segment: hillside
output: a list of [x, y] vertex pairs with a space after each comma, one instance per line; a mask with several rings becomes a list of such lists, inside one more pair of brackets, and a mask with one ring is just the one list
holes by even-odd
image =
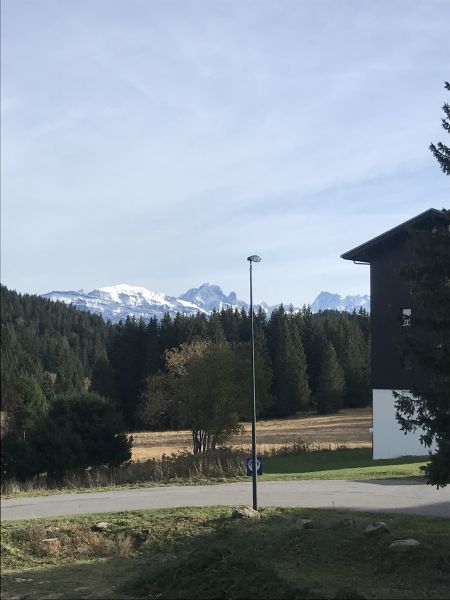
[[25, 388], [39, 390], [48, 395], [85, 388], [87, 381], [92, 375], [92, 370], [98, 358], [106, 355], [106, 340], [109, 327], [100, 317], [59, 303], [55, 303], [34, 295], [20, 294], [1, 285], [1, 369], [2, 391], [2, 411], [16, 411], [20, 403], [19, 399]]

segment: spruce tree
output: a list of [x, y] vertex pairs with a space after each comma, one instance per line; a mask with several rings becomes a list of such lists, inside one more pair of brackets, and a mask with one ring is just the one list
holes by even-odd
[[[442, 170], [446, 175], [450, 175], [450, 147], [439, 141], [436, 145], [432, 143], [430, 146], [431, 151], [439, 163]], [[442, 108], [446, 116], [442, 120], [442, 126], [446, 132], [450, 134], [450, 105], [447, 103], [445, 103]], [[450, 83], [445, 81], [445, 88], [450, 92]]]
[[363, 333], [356, 320], [351, 317], [356, 317], [356, 315], [350, 315], [346, 322], [345, 331], [345, 339], [346, 343], [342, 358], [345, 380], [345, 392], [344, 405], [347, 407], [366, 407], [370, 402], [370, 377], [369, 354], [368, 344], [364, 339]]
[[304, 328], [304, 345], [306, 357], [308, 380], [312, 395], [316, 394], [318, 388], [323, 357], [327, 344], [327, 339], [324, 328], [322, 314], [313, 314], [311, 311], [303, 312]]
[[212, 342], [219, 343], [225, 341], [225, 337], [220, 315], [216, 310], [213, 310], [209, 318], [208, 331], [208, 337]]
[[296, 378], [295, 384], [296, 394], [296, 400], [294, 406], [294, 411], [299, 410], [306, 410], [309, 406], [311, 398], [311, 392], [308, 382], [306, 353], [304, 349], [300, 326], [300, 322], [292, 313], [288, 318], [290, 338], [290, 363]]
[[36, 422], [47, 413], [48, 407], [48, 401], [43, 392], [39, 383], [34, 377], [27, 375], [20, 376], [16, 387], [17, 397], [13, 412], [9, 416], [11, 429], [20, 434], [24, 434], [33, 427]]
[[226, 309], [222, 309], [220, 313], [221, 322], [226, 340], [234, 346], [239, 343], [239, 333], [240, 313], [235, 309], [229, 307]]
[[343, 370], [338, 361], [335, 349], [332, 344], [328, 342], [323, 355], [322, 360], [319, 383], [315, 399], [317, 406], [317, 410], [319, 414], [326, 414], [336, 412], [342, 407], [345, 386]]
[[430, 461], [425, 470], [430, 484], [442, 487], [450, 483], [450, 223], [450, 211], [443, 211], [443, 215], [448, 219], [430, 230], [411, 234], [409, 246], [411, 261], [403, 270], [403, 275], [408, 284], [415, 304], [423, 310], [423, 315], [413, 315], [410, 327], [405, 328], [404, 350], [408, 353], [412, 368], [412, 385], [409, 386], [411, 394], [393, 393], [396, 398], [397, 418], [403, 431], [414, 431], [418, 428], [422, 430], [420, 437], [423, 444], [430, 449]]
[[273, 311], [268, 324], [268, 344], [273, 370], [273, 389], [274, 403], [271, 410], [272, 416], [287, 416], [307, 407], [310, 400], [310, 390], [308, 385], [306, 365], [306, 358], [301, 338], [295, 320], [287, 315], [282, 305], [277, 309]]

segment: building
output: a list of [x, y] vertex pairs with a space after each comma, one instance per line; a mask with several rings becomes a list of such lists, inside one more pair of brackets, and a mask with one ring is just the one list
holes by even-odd
[[[415, 315], [420, 315], [420, 309], [415, 304], [400, 273], [402, 266], [408, 261], [407, 241], [411, 231], [432, 229], [438, 225], [450, 222], [448, 213], [434, 209], [429, 209], [392, 229], [341, 255], [342, 259], [351, 260], [357, 264], [370, 264], [371, 310], [371, 359], [373, 402], [373, 459], [390, 458], [408, 455], [424, 455], [429, 452], [419, 441], [420, 432], [404, 434], [395, 418], [395, 402], [393, 391], [408, 391], [412, 372], [402, 352], [402, 340], [403, 328], [413, 325]], [[414, 377], [419, 376], [415, 370]]]

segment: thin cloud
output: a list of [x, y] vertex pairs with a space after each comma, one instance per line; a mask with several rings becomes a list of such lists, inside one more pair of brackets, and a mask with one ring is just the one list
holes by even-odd
[[448, 78], [450, 4], [446, 1], [409, 3], [407, 12], [402, 1], [387, 0], [375, 3], [288, 0], [251, 2], [184, 0], [124, 3], [117, 0], [69, 3], [43, 0], [39, 3], [5, 0], [3, 7], [3, 79], [2, 254], [3, 282], [22, 291], [41, 292], [58, 288], [92, 288], [124, 281], [175, 294], [207, 280], [246, 294], [245, 256], [254, 251], [265, 256], [259, 272], [258, 297], [269, 302], [309, 303], [322, 288], [345, 293], [368, 292], [368, 273], [339, 259], [340, 253], [425, 209], [448, 204], [448, 185], [427, 149], [431, 140], [441, 140], [440, 109], [446, 98], [442, 82]]

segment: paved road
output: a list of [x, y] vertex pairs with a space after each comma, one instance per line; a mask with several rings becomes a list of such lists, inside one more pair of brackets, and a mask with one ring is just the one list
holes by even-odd
[[[438, 490], [419, 481], [390, 479], [359, 482], [338, 480], [268, 481], [258, 483], [258, 502], [260, 506], [284, 506], [330, 508], [410, 513], [418, 515], [450, 517], [450, 487]], [[171, 486], [111, 491], [9, 499], [1, 501], [1, 520], [11, 520], [103, 512], [116, 512], [126, 510], [151, 509], [188, 506], [233, 505], [251, 504], [251, 481], [247, 483], [236, 483], [200, 486]]]

